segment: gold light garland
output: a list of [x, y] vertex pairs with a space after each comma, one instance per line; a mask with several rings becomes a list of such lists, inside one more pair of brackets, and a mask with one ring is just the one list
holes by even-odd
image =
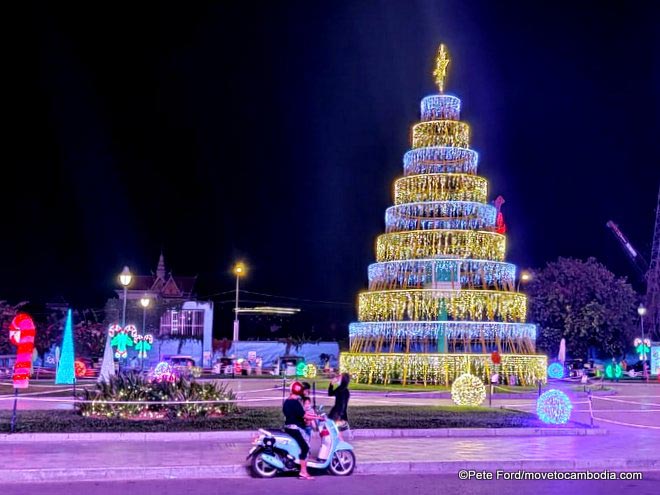
[[358, 297], [358, 321], [437, 321], [444, 305], [449, 321], [486, 321], [525, 322], [527, 299], [523, 293], [483, 290], [439, 291], [434, 289], [410, 289], [404, 290], [369, 291], [360, 293]]
[[340, 371], [349, 373], [356, 383], [371, 383], [388, 384], [393, 382], [441, 385], [449, 385], [459, 376], [465, 372], [476, 376], [485, 382], [489, 380], [491, 375], [496, 369], [499, 374], [501, 383], [513, 385], [512, 376], [518, 385], [534, 385], [540, 379], [544, 384], [547, 380], [547, 357], [542, 355], [521, 355], [505, 354], [501, 355], [501, 364], [494, 367], [488, 354], [413, 354], [397, 353], [363, 354], [342, 352], [340, 356]]
[[488, 183], [486, 178], [474, 175], [458, 173], [441, 173], [437, 174], [412, 175], [399, 178], [394, 183], [394, 201], [395, 205], [425, 201], [470, 201], [482, 203], [487, 203]]
[[383, 234], [378, 237], [376, 243], [376, 257], [378, 262], [387, 261], [420, 259], [444, 256], [450, 256], [498, 261], [503, 261], [505, 256], [506, 239], [504, 235], [493, 232], [465, 230], [414, 230], [416, 231], [396, 232]]
[[449, 120], [439, 120], [435, 121], [425, 121], [414, 125], [412, 129], [412, 148], [439, 146], [469, 148], [470, 136], [470, 128], [468, 124], [464, 122]]

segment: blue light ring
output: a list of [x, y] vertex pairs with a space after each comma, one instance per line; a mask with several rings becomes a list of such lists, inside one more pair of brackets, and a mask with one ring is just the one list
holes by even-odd
[[495, 226], [497, 211], [495, 207], [489, 204], [470, 201], [431, 201], [427, 202], [418, 202], [406, 203], [392, 206], [387, 209], [385, 214], [386, 232], [392, 232], [410, 230], [417, 230], [416, 226], [421, 226], [421, 230], [432, 229], [464, 229], [468, 230], [483, 229]]
[[464, 321], [421, 321], [371, 322], [354, 322], [349, 324], [349, 338], [352, 339], [357, 337], [366, 338], [384, 337], [388, 338], [424, 338], [433, 339], [437, 338], [439, 332], [449, 339], [458, 339], [467, 338], [476, 339], [482, 336], [487, 339], [502, 338], [507, 338], [536, 340], [537, 328], [535, 324], [527, 323]]
[[407, 284], [411, 286], [429, 284], [433, 279], [433, 271], [439, 269], [450, 270], [461, 275], [460, 285], [482, 285], [484, 278], [487, 285], [492, 285], [496, 282], [500, 285], [515, 284], [516, 268], [514, 264], [505, 262], [485, 260], [446, 258], [435, 259], [399, 260], [379, 262], [370, 264], [368, 268], [368, 276], [369, 284], [390, 282], [396, 280], [402, 285], [407, 277]]
[[444, 94], [435, 94], [424, 97], [421, 101], [420, 106], [421, 121], [441, 120], [460, 120], [461, 100], [456, 96]]
[[476, 174], [478, 166], [478, 153], [474, 150], [466, 148], [454, 147], [435, 146], [433, 147], [424, 147], [412, 149], [405, 153], [403, 157], [404, 169], [404, 176], [431, 173], [459, 173]]

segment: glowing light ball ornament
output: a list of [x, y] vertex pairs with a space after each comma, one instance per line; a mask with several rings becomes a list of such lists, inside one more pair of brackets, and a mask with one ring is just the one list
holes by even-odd
[[547, 372], [549, 377], [555, 379], [560, 379], [564, 377], [564, 367], [559, 363], [556, 362], [549, 365], [548, 368]]
[[76, 378], [84, 377], [86, 374], [87, 370], [86, 366], [83, 361], [77, 360], [74, 363], [75, 374]]
[[17, 352], [13, 376], [13, 386], [15, 389], [24, 388], [28, 388], [32, 365], [32, 357], [36, 332], [35, 326], [30, 316], [25, 313], [18, 313], [12, 321], [9, 327], [9, 339], [11, 343], [17, 347]]
[[566, 424], [570, 418], [572, 407], [572, 403], [566, 394], [559, 390], [553, 389], [545, 392], [537, 399], [537, 414], [540, 420], [548, 424]]
[[477, 377], [468, 373], [464, 373], [457, 378], [452, 385], [451, 393], [452, 399], [457, 405], [464, 406], [478, 406], [486, 399], [486, 389], [482, 381]]
[[299, 376], [305, 376], [305, 373], [307, 365], [304, 361], [301, 361], [296, 367], [296, 375]]
[[317, 373], [317, 369], [315, 365], [313, 364], [309, 364], [305, 366], [305, 367], [303, 375], [305, 378], [312, 378], [316, 377]]

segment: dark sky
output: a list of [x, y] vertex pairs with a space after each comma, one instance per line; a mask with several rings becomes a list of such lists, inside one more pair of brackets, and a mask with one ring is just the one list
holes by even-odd
[[4, 74], [12, 88], [5, 92], [5, 134], [3, 178], [4, 234], [0, 249], [0, 299], [41, 301], [62, 297], [77, 306], [101, 307], [124, 264], [141, 274], [154, 269], [161, 246], [175, 274], [199, 274], [200, 295], [232, 290], [231, 263], [240, 256], [252, 267], [245, 289], [310, 299], [352, 302], [366, 282], [367, 265], [374, 260], [374, 238], [384, 230], [384, 209], [391, 204], [392, 181], [402, 173], [402, 155], [409, 147], [410, 126], [419, 119], [419, 99], [435, 91], [431, 74], [437, 43], [446, 42], [453, 58], [447, 91], [463, 99], [463, 118], [473, 126], [472, 147], [480, 152], [480, 173], [491, 181], [491, 199], [501, 193], [509, 230], [508, 259], [522, 267], [540, 265], [559, 256], [597, 257], [621, 276], [635, 273], [604, 223], [614, 219], [640, 250], [649, 255], [660, 172], [660, 51], [658, 2], [401, 1], [249, 2], [125, 2], [25, 2], [4, 16], [11, 29]]

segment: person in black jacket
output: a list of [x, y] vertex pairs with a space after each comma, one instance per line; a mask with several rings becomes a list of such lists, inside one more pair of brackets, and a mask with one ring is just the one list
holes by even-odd
[[305, 419], [321, 419], [317, 416], [309, 413], [307, 415], [300, 400], [304, 397], [305, 387], [302, 383], [296, 381], [291, 384], [291, 393], [287, 399], [283, 402], [283, 413], [285, 417], [285, 422], [284, 431], [295, 440], [301, 450], [299, 458], [300, 462], [300, 479], [311, 480], [315, 479], [307, 472], [307, 456], [309, 452], [309, 444], [302, 433], [306, 427]]
[[339, 421], [348, 422], [347, 412], [347, 408], [350, 397], [350, 393], [348, 388], [350, 381], [350, 376], [348, 373], [344, 373], [334, 378], [329, 385], [328, 392], [328, 396], [335, 396], [335, 404], [330, 411], [328, 416], [335, 421]]

